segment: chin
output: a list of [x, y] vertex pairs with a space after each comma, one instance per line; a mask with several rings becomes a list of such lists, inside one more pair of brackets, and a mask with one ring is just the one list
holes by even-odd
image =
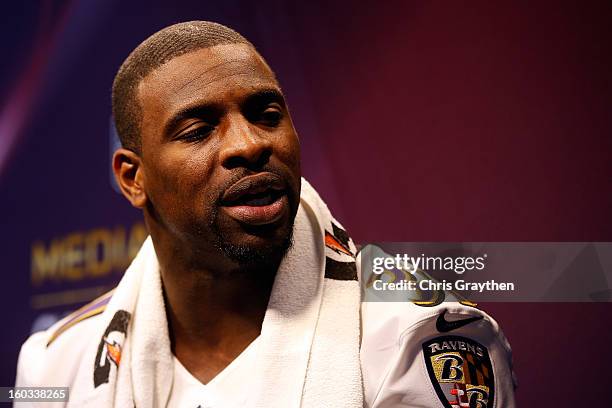
[[246, 228], [239, 232], [228, 234], [218, 231], [216, 245], [226, 257], [238, 263], [241, 267], [270, 268], [277, 268], [292, 244], [293, 236], [293, 223], [283, 223], [283, 225], [275, 225], [252, 227]]
[[238, 244], [232, 244], [227, 242], [221, 243], [220, 248], [223, 252], [225, 256], [236, 262], [242, 267], [271, 269], [272, 268], [277, 268], [292, 244], [292, 236], [291, 234], [280, 241], [274, 240], [265, 240], [257, 239], [257, 243], [253, 242]]

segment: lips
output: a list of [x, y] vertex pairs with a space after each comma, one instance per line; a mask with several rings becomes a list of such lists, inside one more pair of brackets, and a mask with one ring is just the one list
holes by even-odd
[[222, 197], [221, 206], [229, 216], [242, 223], [253, 225], [264, 225], [276, 222], [286, 214], [288, 210], [288, 201], [286, 191], [287, 187], [284, 181], [278, 176], [272, 173], [267, 172], [245, 177], [241, 179], [228, 188]]

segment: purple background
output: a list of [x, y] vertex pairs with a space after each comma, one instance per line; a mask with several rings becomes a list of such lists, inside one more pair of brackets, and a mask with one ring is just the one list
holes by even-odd
[[[151, 33], [173, 22], [205, 18], [228, 24], [252, 40], [276, 71], [287, 96], [302, 143], [304, 172], [357, 242], [380, 241], [612, 241], [612, 42], [609, 34], [612, 11], [610, 2], [414, 2], [392, 1], [381, 4], [332, 0], [311, 2], [239, 1], [126, 2], [97, 0], [86, 1], [4, 4], [2, 16], [3, 62], [0, 66], [0, 197], [2, 313], [0, 385], [12, 385], [19, 344], [26, 338], [37, 312], [30, 310], [30, 247], [33, 242], [101, 226], [130, 225], [141, 216], [110, 188], [108, 133], [111, 83], [116, 69], [132, 48]], [[516, 395], [521, 406], [599, 406], [608, 399], [612, 309], [611, 304], [497, 304], [483, 305], [499, 321], [512, 344], [520, 387]]]

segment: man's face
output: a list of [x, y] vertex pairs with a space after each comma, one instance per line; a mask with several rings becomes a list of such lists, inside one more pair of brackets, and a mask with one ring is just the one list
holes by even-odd
[[138, 96], [142, 111], [141, 131], [142, 145], [141, 154], [148, 215], [154, 219], [155, 224], [180, 244], [189, 245], [210, 261], [221, 255], [241, 264], [265, 261], [279, 261], [290, 241], [293, 222], [299, 202], [300, 180], [300, 159], [298, 139], [283, 97], [274, 75], [262, 59], [251, 47], [241, 44], [231, 44], [202, 49], [174, 58], [145, 77], [139, 85]]

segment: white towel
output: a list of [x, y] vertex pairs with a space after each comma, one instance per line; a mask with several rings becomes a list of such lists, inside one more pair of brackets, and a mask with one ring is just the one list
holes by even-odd
[[[334, 220], [325, 204], [306, 180], [302, 179], [301, 200], [294, 227], [294, 244], [279, 267], [262, 327], [257, 353], [254, 377], [249, 389], [249, 407], [288, 408], [363, 407], [363, 396], [359, 355], [360, 339], [360, 293], [354, 256], [355, 246], [340, 225]], [[119, 284], [102, 317], [104, 331], [92, 334], [92, 341], [78, 371], [77, 379], [70, 392], [69, 406], [164, 407], [167, 403], [172, 385], [173, 365], [158, 262], [149, 237]]]

